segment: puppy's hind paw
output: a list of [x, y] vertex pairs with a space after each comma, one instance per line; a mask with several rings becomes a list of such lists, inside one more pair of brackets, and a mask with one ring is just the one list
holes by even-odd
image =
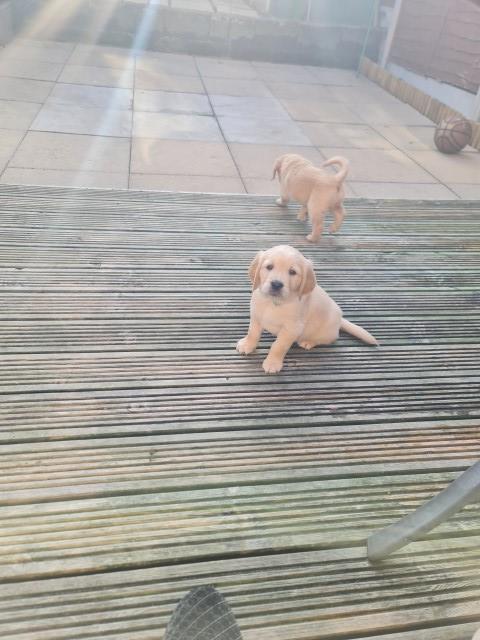
[[320, 238], [318, 237], [316, 237], [311, 234], [310, 234], [306, 236], [306, 239], [310, 242], [314, 243], [318, 242]]
[[279, 198], [275, 201], [278, 206], [282, 207], [286, 207], [288, 203], [283, 200], [281, 199], [283, 198]]
[[303, 341], [298, 343], [298, 345], [302, 348], [306, 350], [310, 350], [314, 348], [315, 347], [315, 343], [306, 341]]
[[251, 353], [255, 350], [256, 346], [249, 342], [248, 338], [247, 337], [242, 339], [237, 342], [236, 349], [238, 353], [247, 355]]

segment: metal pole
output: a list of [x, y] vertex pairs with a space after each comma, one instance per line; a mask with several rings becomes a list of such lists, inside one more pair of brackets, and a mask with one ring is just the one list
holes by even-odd
[[372, 562], [380, 561], [395, 551], [417, 539], [420, 535], [429, 531], [468, 504], [480, 499], [480, 462], [477, 462], [454, 481], [443, 491], [426, 503], [419, 507], [416, 511], [390, 526], [370, 536], [367, 542], [367, 551], [368, 559]]
[[309, 22], [311, 21], [312, 2], [312, 1], [313, 0], [308, 0], [308, 4], [306, 21]]
[[385, 42], [383, 51], [380, 62], [380, 66], [385, 69], [391, 50], [401, 11], [402, 5], [403, 0], [396, 0], [393, 14], [391, 24], [390, 24]]
[[476, 95], [476, 96], [473, 109], [472, 118], [475, 122], [480, 122], [480, 86], [479, 88]]
[[361, 53], [359, 59], [357, 69], [357, 77], [360, 72], [361, 63], [366, 51], [372, 28], [374, 20], [376, 16], [378, 8], [378, 4], [379, 0], [372, 0], [372, 7], [367, 30], [363, 44]]

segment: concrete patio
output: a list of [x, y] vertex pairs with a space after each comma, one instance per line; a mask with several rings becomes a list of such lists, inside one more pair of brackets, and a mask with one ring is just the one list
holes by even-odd
[[318, 163], [335, 154], [345, 155], [352, 162], [348, 190], [350, 197], [435, 199], [480, 198], [480, 154], [471, 148], [457, 156], [443, 156], [433, 147], [433, 124], [417, 112], [352, 71], [145, 52], [136, 53], [123, 49], [18, 39], [0, 52], [0, 182], [4, 184], [33, 184], [90, 187], [266, 194], [275, 193], [278, 187], [270, 180], [273, 158], [288, 151], [298, 152]]

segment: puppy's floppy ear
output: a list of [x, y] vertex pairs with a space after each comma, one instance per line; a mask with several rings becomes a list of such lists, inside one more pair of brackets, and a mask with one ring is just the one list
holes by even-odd
[[260, 269], [263, 259], [265, 252], [263, 251], [259, 251], [251, 263], [248, 272], [249, 277], [252, 284], [252, 291], [258, 288], [260, 284]]
[[313, 263], [309, 260], [305, 258], [304, 263], [304, 269], [299, 293], [301, 297], [313, 291], [317, 284], [316, 277], [313, 266]]

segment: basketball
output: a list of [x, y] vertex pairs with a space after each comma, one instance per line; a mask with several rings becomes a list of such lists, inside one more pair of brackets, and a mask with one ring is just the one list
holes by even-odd
[[472, 135], [472, 127], [470, 122], [466, 119], [459, 116], [450, 116], [444, 120], [437, 126], [434, 137], [435, 144], [439, 151], [446, 154], [453, 154], [461, 151], [470, 143]]

